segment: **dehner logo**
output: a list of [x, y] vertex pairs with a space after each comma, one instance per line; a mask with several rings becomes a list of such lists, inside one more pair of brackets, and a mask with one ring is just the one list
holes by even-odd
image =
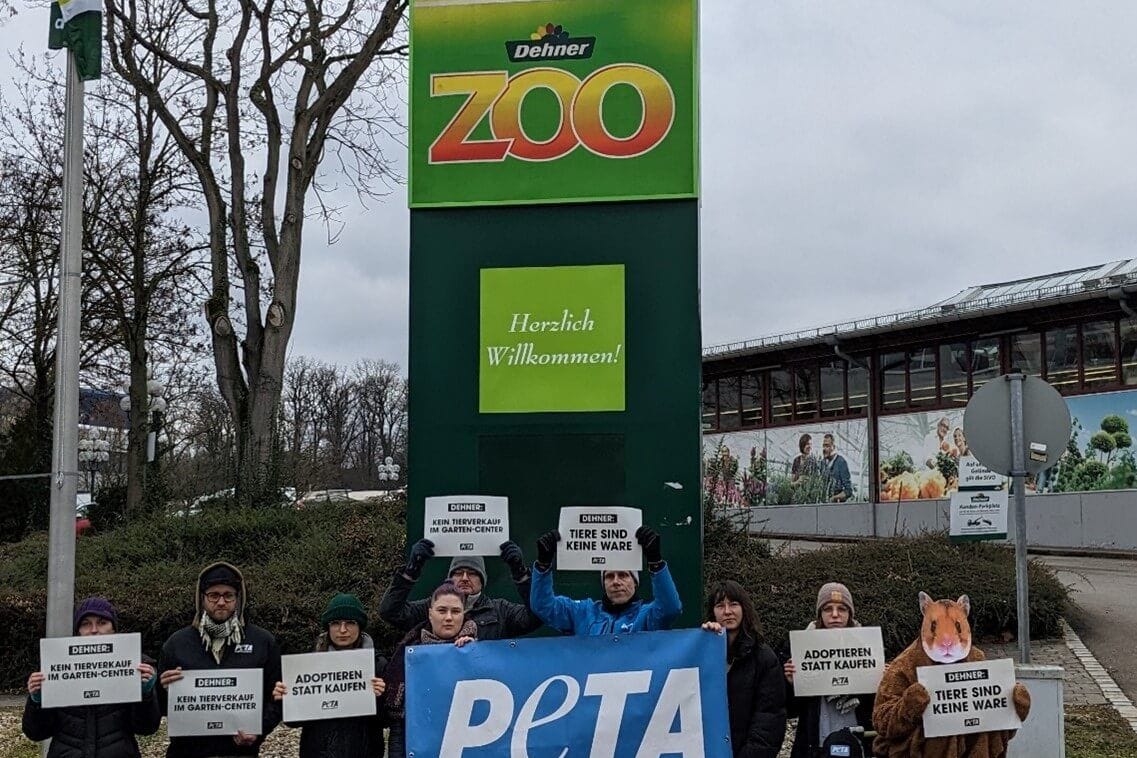
[[508, 56], [510, 62], [561, 60], [579, 60], [592, 58], [596, 37], [570, 37], [569, 32], [559, 25], [549, 23], [537, 27], [536, 31], [530, 34], [530, 41], [518, 40], [505, 42]]

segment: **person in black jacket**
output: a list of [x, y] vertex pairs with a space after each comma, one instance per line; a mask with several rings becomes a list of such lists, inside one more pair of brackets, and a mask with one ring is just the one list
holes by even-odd
[[[873, 694], [798, 697], [793, 695], [793, 682], [796, 666], [791, 657], [784, 662], [783, 670], [786, 683], [788, 713], [798, 718], [791, 758], [814, 758], [820, 754], [821, 746], [830, 734], [844, 728], [860, 727], [872, 731], [872, 715], [875, 699]], [[824, 584], [818, 594], [816, 606], [817, 617], [807, 626], [807, 630], [855, 627], [861, 625], [854, 618], [855, 608], [851, 594], [845, 585], [835, 582]], [[871, 756], [872, 737], [861, 739], [865, 756]]]
[[272, 634], [246, 621], [244, 617], [247, 600], [246, 581], [238, 568], [226, 562], [215, 562], [205, 567], [199, 576], [195, 596], [195, 616], [191, 625], [175, 632], [163, 645], [159, 660], [159, 701], [164, 714], [168, 709], [168, 686], [183, 678], [183, 672], [236, 668], [261, 669], [264, 686], [261, 699], [262, 727], [260, 736], [240, 733], [230, 736], [171, 737], [166, 753], [167, 758], [192, 758], [228, 756], [258, 756], [261, 742], [281, 720], [281, 707], [272, 697], [274, 683], [281, 679], [280, 649]]
[[[139, 702], [56, 708], [43, 708], [41, 694], [45, 674], [39, 671], [30, 675], [27, 685], [29, 693], [23, 716], [23, 733], [33, 741], [52, 740], [47, 758], [139, 758], [140, 753], [135, 735], [150, 735], [157, 731], [162, 718], [154, 690], [157, 679], [152, 659], [144, 657], [138, 668], [141, 675], [141, 698]], [[74, 619], [74, 635], [85, 636], [116, 634], [118, 627], [117, 613], [110, 602], [102, 598], [87, 598], [78, 605]]]
[[[507, 541], [500, 546], [501, 557], [508, 567], [522, 603], [487, 597], [483, 591], [487, 578], [485, 562], [481, 556], [461, 556], [452, 558], [447, 577], [467, 596], [466, 618], [477, 624], [479, 640], [507, 639], [523, 636], [539, 628], [543, 622], [530, 610], [530, 575], [521, 549], [515, 542]], [[408, 601], [409, 595], [427, 560], [434, 556], [434, 543], [427, 539], [421, 539], [412, 546], [407, 564], [396, 572], [380, 603], [378, 616], [398, 630], [406, 632], [428, 620], [429, 600]]]
[[[303, 722], [299, 747], [299, 758], [384, 758], [385, 748], [382, 720], [379, 716], [377, 702], [377, 715], [309, 721]], [[315, 652], [375, 649], [371, 637], [362, 630], [368, 621], [362, 602], [353, 594], [339, 593], [332, 598], [320, 619], [324, 630], [317, 640]], [[384, 680], [375, 675], [371, 680], [371, 690], [378, 700], [385, 688]], [[274, 700], [281, 701], [287, 696], [287, 689], [283, 681], [277, 681], [273, 694]], [[387, 667], [387, 659], [375, 651], [375, 672], [381, 672]]]
[[727, 634], [727, 697], [733, 758], [776, 758], [785, 739], [786, 725], [785, 692], [779, 660], [773, 650], [764, 642], [758, 617], [752, 600], [744, 588], [735, 581], [727, 580], [718, 583], [707, 597], [705, 630]]

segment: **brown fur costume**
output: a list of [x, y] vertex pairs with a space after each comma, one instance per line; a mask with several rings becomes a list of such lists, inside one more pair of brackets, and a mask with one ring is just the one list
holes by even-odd
[[[942, 636], [945, 627], [961, 629], [959, 636], [970, 649], [967, 655], [956, 662], [972, 662], [985, 660], [984, 652], [970, 645], [970, 628], [966, 620], [968, 605], [966, 595], [958, 601], [943, 600], [933, 601], [921, 592], [921, 606], [925, 614], [921, 636], [890, 663], [879, 685], [873, 715], [874, 725], [878, 733], [873, 746], [875, 755], [891, 758], [1004, 758], [1008, 743], [1016, 731], [1010, 730], [930, 738], [924, 738], [923, 714], [930, 701], [930, 694], [917, 682], [917, 667], [937, 665], [925, 652], [924, 641], [931, 642], [936, 636], [936, 626], [930, 622], [937, 616]], [[1016, 712], [1021, 720], [1026, 719], [1030, 709], [1030, 694], [1021, 683], [1015, 683], [1012, 698]]]

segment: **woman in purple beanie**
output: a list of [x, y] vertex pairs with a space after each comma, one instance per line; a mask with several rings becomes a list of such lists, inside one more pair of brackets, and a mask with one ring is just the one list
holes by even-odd
[[[154, 687], [157, 680], [152, 660], [145, 658], [138, 668], [141, 676], [141, 700], [133, 703], [43, 708], [41, 694], [44, 677], [42, 671], [31, 674], [27, 682], [28, 696], [23, 717], [23, 733], [33, 741], [52, 740], [47, 758], [140, 758], [136, 735], [150, 735], [157, 731], [161, 718]], [[118, 633], [118, 616], [112, 604], [104, 598], [91, 597], [81, 601], [75, 612], [73, 632], [78, 636], [94, 636]]]

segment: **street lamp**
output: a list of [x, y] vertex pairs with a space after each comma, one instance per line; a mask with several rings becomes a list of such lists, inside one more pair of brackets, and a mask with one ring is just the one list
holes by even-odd
[[78, 460], [88, 473], [88, 492], [93, 494], [95, 488], [96, 474], [103, 464], [108, 463], [110, 456], [110, 444], [108, 440], [102, 438], [98, 432], [87, 428], [81, 428], [81, 437], [78, 443]]
[[398, 481], [401, 468], [399, 464], [395, 463], [391, 456], [386, 456], [381, 463], [377, 464], [378, 478], [381, 482], [385, 482], [389, 481], [393, 484]]
[[[148, 426], [149, 430], [147, 442], [147, 463], [155, 462], [157, 450], [157, 435], [161, 427], [163, 416], [167, 409], [167, 402], [163, 395], [166, 389], [163, 383], [153, 377], [153, 368], [147, 367], [147, 384], [148, 406], [147, 411], [150, 415]], [[120, 402], [120, 408], [125, 412], [130, 412], [131, 408], [129, 380], [125, 385], [126, 393]]]

